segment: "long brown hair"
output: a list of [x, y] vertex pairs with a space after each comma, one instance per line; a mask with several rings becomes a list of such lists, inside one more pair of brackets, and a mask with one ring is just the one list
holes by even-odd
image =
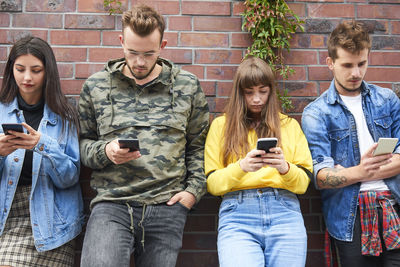
[[244, 95], [244, 89], [261, 85], [270, 87], [270, 91], [268, 99], [261, 112], [261, 120], [258, 124], [255, 129], [258, 138], [265, 137], [277, 137], [279, 141], [281, 134], [280, 127], [280, 115], [281, 109], [276, 92], [276, 87], [274, 74], [268, 64], [261, 59], [255, 57], [251, 57], [244, 60], [239, 66], [236, 72], [233, 83], [233, 89], [226, 107], [225, 112], [226, 122], [224, 132], [224, 143], [222, 155], [224, 165], [226, 166], [236, 158], [244, 157], [249, 150], [248, 138], [248, 134], [252, 126], [252, 121], [249, 116]]
[[70, 122], [69, 127], [71, 130], [73, 125], [78, 129], [77, 111], [68, 101], [64, 94], [62, 93], [59, 75], [56, 60], [53, 52], [48, 43], [41, 39], [36, 37], [29, 36], [27, 37], [23, 37], [14, 44], [11, 50], [4, 70], [3, 81], [0, 91], [0, 103], [11, 103], [17, 95], [19, 90], [13, 74], [14, 63], [19, 56], [28, 55], [28, 54], [32, 55], [40, 60], [44, 66], [45, 72], [44, 84], [42, 88], [45, 102], [52, 111], [60, 116], [62, 120], [62, 131], [64, 131], [67, 120]]

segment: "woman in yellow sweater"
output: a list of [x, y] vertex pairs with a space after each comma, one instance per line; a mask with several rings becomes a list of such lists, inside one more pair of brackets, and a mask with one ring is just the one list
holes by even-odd
[[[274, 266], [285, 267], [305, 265], [307, 245], [307, 238], [302, 215], [296, 194], [304, 194], [308, 186], [312, 170], [312, 161], [306, 139], [297, 121], [281, 113], [276, 91], [274, 75], [270, 68], [263, 60], [256, 58], [248, 58], [241, 63], [234, 78], [233, 89], [224, 115], [215, 119], [210, 128], [205, 145], [205, 167], [208, 191], [214, 195], [223, 197], [219, 212], [218, 243], [218, 251], [220, 266]], [[264, 137], [278, 137], [278, 145], [266, 152], [255, 148], [257, 139]]]

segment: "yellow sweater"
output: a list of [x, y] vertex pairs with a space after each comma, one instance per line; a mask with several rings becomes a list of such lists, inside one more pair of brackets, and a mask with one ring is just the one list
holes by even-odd
[[[286, 160], [290, 166], [288, 173], [282, 175], [274, 168], [266, 166], [255, 172], [244, 172], [239, 165], [239, 159], [225, 167], [223, 166], [222, 155], [222, 147], [224, 144], [223, 136], [225, 121], [225, 116], [221, 116], [215, 119], [210, 127], [206, 141], [205, 148], [205, 171], [208, 176], [207, 181], [207, 188], [210, 193], [217, 196], [223, 195], [229, 192], [234, 191], [248, 189], [268, 187], [285, 189], [297, 194], [304, 194], [309, 184], [310, 180], [305, 171], [296, 165], [300, 165], [312, 172], [312, 160], [307, 141], [297, 121], [290, 118], [288, 120], [286, 115], [281, 115], [282, 120], [281, 127], [281, 141], [284, 154]], [[248, 141], [251, 149], [256, 148], [257, 136], [254, 130], [249, 132]]]

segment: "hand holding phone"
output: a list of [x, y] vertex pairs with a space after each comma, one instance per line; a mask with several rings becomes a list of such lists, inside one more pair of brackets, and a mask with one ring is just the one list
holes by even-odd
[[378, 146], [376, 148], [373, 153], [373, 156], [377, 156], [380, 155], [393, 153], [393, 152], [398, 141], [398, 138], [379, 138], [378, 142]]
[[139, 144], [139, 140], [137, 139], [118, 139], [118, 141], [120, 148], [129, 148], [129, 152], [135, 151], [139, 151], [140, 149]]
[[2, 125], [3, 131], [5, 135], [10, 135], [10, 133], [8, 131], [10, 130], [23, 133], [23, 127], [21, 123], [3, 123]]

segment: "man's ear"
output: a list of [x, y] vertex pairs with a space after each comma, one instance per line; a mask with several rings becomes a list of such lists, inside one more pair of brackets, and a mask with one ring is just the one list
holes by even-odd
[[124, 41], [122, 33], [121, 35], [120, 33], [119, 38], [121, 46], [123, 46], [124, 45]]
[[326, 64], [327, 64], [329, 69], [332, 70], [333, 70], [333, 66], [334, 62], [332, 58], [331, 57], [327, 57], [326, 60]]
[[167, 44], [167, 40], [165, 39], [163, 39], [161, 43], [160, 48], [163, 49]]

